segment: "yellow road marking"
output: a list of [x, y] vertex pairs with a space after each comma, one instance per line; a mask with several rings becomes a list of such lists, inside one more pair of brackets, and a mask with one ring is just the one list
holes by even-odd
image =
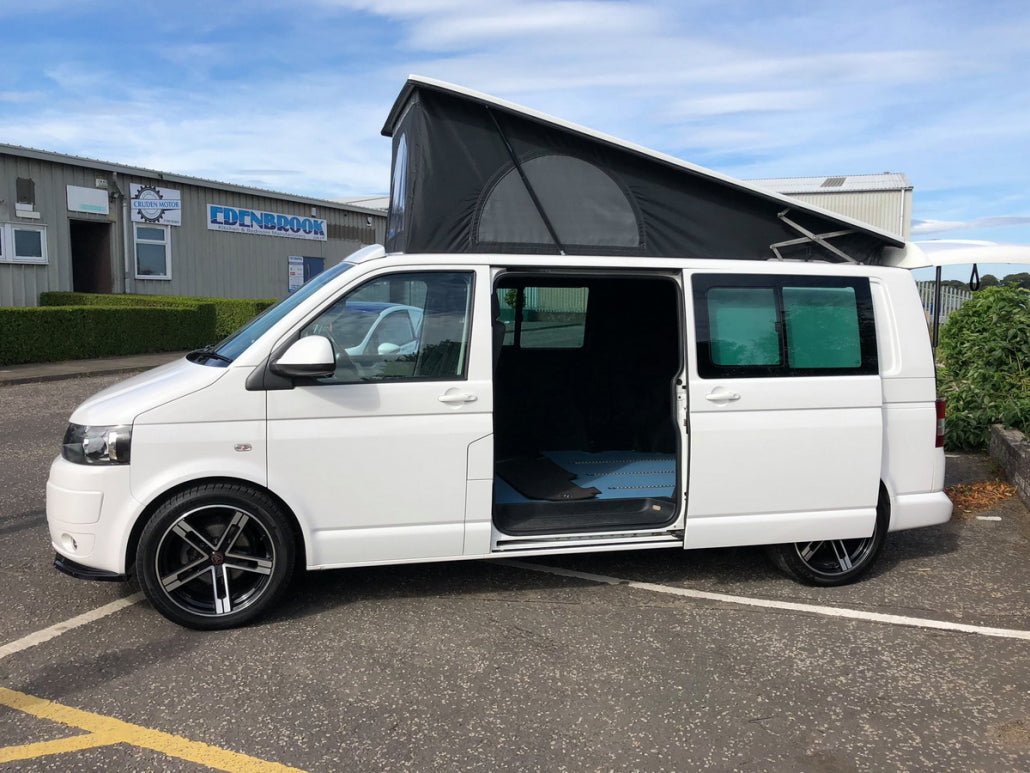
[[33, 759], [38, 757], [99, 747], [119, 743], [120, 739], [115, 739], [92, 733], [85, 734], [57, 740], [0, 748], [0, 762]]
[[101, 715], [77, 709], [16, 691], [0, 687], [0, 704], [34, 716], [86, 731], [86, 735], [33, 744], [0, 748], [0, 763], [120, 743], [128, 744], [231, 773], [282, 773], [299, 769], [267, 761]]

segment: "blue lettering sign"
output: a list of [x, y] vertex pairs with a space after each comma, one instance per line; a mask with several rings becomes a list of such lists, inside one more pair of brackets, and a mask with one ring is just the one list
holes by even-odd
[[308, 217], [294, 216], [259, 210], [239, 209], [223, 205], [208, 204], [208, 227], [213, 230], [228, 231], [239, 233], [259, 233], [263, 231], [269, 235], [326, 241], [326, 221]]

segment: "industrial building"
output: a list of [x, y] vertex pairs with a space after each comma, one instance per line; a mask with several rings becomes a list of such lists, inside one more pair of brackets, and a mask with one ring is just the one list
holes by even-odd
[[[302, 282], [363, 246], [386, 241], [386, 196], [328, 200], [294, 195], [0, 143], [0, 306], [35, 306], [42, 291], [68, 291], [254, 298], [283, 297]], [[750, 183], [862, 221], [909, 239], [913, 188], [903, 173], [751, 180]]]
[[360, 247], [385, 241], [386, 216], [380, 210], [15, 146], [0, 143], [0, 306], [36, 306], [41, 292], [64, 291], [255, 298], [283, 297], [307, 278], [336, 263]]
[[880, 174], [846, 175], [815, 177], [760, 179], [748, 180], [752, 184], [870, 224], [909, 240], [911, 224], [913, 186], [904, 173], [885, 172]]

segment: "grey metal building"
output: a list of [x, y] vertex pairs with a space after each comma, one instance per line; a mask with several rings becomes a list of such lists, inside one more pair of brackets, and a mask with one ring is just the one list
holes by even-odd
[[783, 178], [749, 180], [750, 183], [822, 208], [860, 220], [902, 237], [906, 240], [910, 239], [913, 187], [905, 174], [888, 172], [881, 174], [846, 175], [815, 177]]
[[253, 298], [282, 297], [306, 278], [336, 263], [360, 247], [385, 241], [386, 217], [382, 210], [206, 180], [0, 143], [0, 306], [35, 306], [42, 291], [69, 291]]

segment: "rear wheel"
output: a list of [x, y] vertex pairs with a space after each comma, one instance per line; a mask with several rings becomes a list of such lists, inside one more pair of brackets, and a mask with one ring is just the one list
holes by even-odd
[[158, 611], [172, 621], [194, 629], [221, 629], [243, 625], [259, 616], [275, 603], [289, 584], [296, 553], [289, 523], [279, 506], [266, 494], [238, 484], [206, 484], [183, 491], [163, 504], [143, 529], [136, 561], [136, 572], [145, 594]]
[[856, 581], [870, 569], [883, 546], [889, 526], [890, 512], [889, 499], [885, 490], [881, 488], [873, 534], [867, 538], [802, 542], [768, 546], [767, 552], [774, 564], [783, 571], [806, 584], [821, 586], [840, 586]]

